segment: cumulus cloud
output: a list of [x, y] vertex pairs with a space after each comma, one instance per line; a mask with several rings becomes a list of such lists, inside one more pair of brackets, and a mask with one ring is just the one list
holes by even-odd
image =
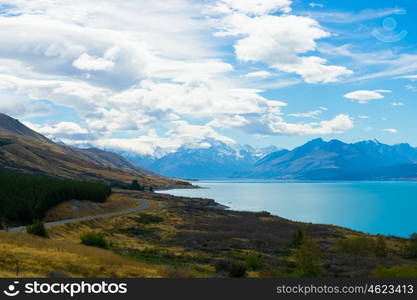
[[[317, 40], [330, 37], [332, 35], [323, 29], [318, 22], [311, 18], [307, 17], [286, 14], [278, 15], [269, 14], [265, 11], [255, 16], [248, 15], [231, 9], [223, 11], [224, 15], [219, 18], [216, 18], [213, 24], [218, 30], [215, 36], [231, 36], [237, 39], [234, 46], [235, 52], [237, 59], [243, 62], [261, 62], [266, 64], [271, 67], [283, 72], [298, 74], [308, 83], [327, 83], [339, 81], [343, 77], [353, 74], [352, 71], [342, 66], [328, 65], [326, 59], [316, 56], [306, 56], [302, 54], [317, 50]], [[222, 5], [227, 5], [231, 8], [230, 4], [222, 2]]]
[[[158, 145], [175, 148], [182, 143], [198, 143], [202, 139], [210, 137], [229, 142], [234, 140], [217, 133], [216, 128], [229, 128], [257, 134], [326, 134], [343, 132], [353, 127], [352, 119], [344, 113], [329, 120], [306, 123], [287, 123], [282, 112], [285, 102], [265, 97], [260, 89], [248, 88], [241, 81], [250, 81], [239, 76], [231, 63], [221, 57], [217, 38], [212, 37], [214, 29], [217, 36], [233, 36], [237, 59], [246, 62], [264, 62], [277, 71], [300, 75], [308, 83], [333, 82], [352, 72], [343, 67], [329, 65], [325, 59], [307, 54], [317, 49], [317, 40], [332, 36], [313, 19], [290, 14], [291, 0], [225, 0], [216, 2], [214, 17], [217, 21], [216, 29], [202, 17], [202, 6], [186, 0], [124, 1], [97, 0], [62, 2], [51, 0], [38, 1], [24, 0], [12, 1], [0, 0], [4, 14], [0, 18], [2, 25], [0, 32], [0, 109], [13, 115], [26, 117], [51, 113], [54, 105], [70, 109], [83, 121], [79, 125], [73, 121], [30, 124], [32, 128], [46, 135], [52, 135], [69, 143], [87, 143], [103, 146], [120, 144], [127, 148], [130, 140], [135, 148], [147, 152], [154, 151]], [[243, 77], [262, 79], [273, 77], [276, 73], [260, 70], [248, 73]], [[276, 88], [298, 83], [298, 79], [270, 83]], [[41, 100], [49, 100], [53, 105], [47, 105]], [[155, 127], [164, 133], [154, 133]], [[119, 139], [120, 134], [131, 138]]]
[[52, 137], [57, 138], [65, 142], [67, 140], [91, 140], [93, 137], [88, 130], [75, 123], [71, 122], [60, 122], [48, 125], [40, 125], [28, 122], [24, 122], [25, 125], [32, 129], [48, 137]]
[[345, 98], [357, 101], [361, 104], [365, 104], [372, 100], [375, 100], [382, 99], [386, 96], [382, 95], [385, 93], [389, 93], [392, 91], [388, 90], [358, 90], [344, 95]]
[[100, 58], [91, 56], [86, 53], [81, 54], [76, 60], [73, 61], [73, 66], [81, 70], [94, 71], [103, 71], [112, 69], [114, 65], [114, 61], [108, 60], [104, 58]]
[[348, 131], [354, 127], [353, 119], [349, 115], [343, 114], [338, 115], [332, 119], [318, 122], [302, 123], [291, 123], [287, 122], [280, 116], [272, 114], [267, 118], [261, 119], [256, 116], [246, 116], [238, 122], [233, 122], [236, 120], [225, 118], [215, 120], [208, 124], [217, 127], [231, 127], [251, 134], [274, 135], [315, 135], [319, 134], [323, 135], [328, 134], [342, 133]]

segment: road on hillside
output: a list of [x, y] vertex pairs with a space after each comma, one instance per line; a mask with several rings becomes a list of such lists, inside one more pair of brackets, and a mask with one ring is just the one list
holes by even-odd
[[[151, 204], [147, 201], [140, 199], [134, 199], [142, 204], [141, 206], [128, 210], [116, 212], [108, 213], [92, 216], [82, 217], [78, 218], [68, 219], [57, 221], [45, 223], [45, 227], [49, 227], [73, 223], [97, 219], [109, 217], [112, 217], [124, 215], [135, 213], [149, 208]], [[26, 232], [26, 227], [24, 226], [20, 226], [22, 227], [9, 228], [5, 231], [10, 232]]]

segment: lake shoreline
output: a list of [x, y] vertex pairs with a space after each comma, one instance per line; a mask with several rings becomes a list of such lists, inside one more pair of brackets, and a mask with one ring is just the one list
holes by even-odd
[[316, 182], [306, 181], [299, 182], [254, 181], [200, 181], [201, 189], [195, 190], [168, 190], [164, 192], [176, 196], [198, 198], [213, 199], [220, 208], [235, 211], [257, 212], [266, 211], [274, 215], [298, 222], [333, 225], [351, 229], [360, 232], [405, 238], [417, 230], [417, 225], [410, 214], [417, 206], [414, 195], [417, 197], [417, 186], [415, 181], [400, 182], [374, 181]]

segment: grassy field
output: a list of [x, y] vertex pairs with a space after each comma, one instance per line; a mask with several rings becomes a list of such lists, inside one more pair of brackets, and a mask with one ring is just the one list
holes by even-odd
[[[5, 257], [0, 265], [0, 276], [14, 276], [17, 256], [23, 276], [47, 277], [54, 271], [73, 277], [182, 277], [302, 277], [309, 273], [322, 277], [355, 277], [417, 275], [417, 260], [404, 258], [401, 251], [406, 240], [393, 237], [383, 237], [383, 246], [377, 244], [380, 238], [333, 226], [296, 223], [267, 213], [254, 213], [212, 209], [213, 202], [206, 199], [191, 199], [145, 192], [119, 191], [109, 199], [109, 207], [113, 205], [121, 209], [126, 201], [126, 208], [134, 204], [127, 199], [137, 197], [149, 201], [152, 205], [147, 211], [134, 214], [58, 226], [48, 229], [50, 240], [24, 234], [0, 233], [0, 259]], [[102, 233], [109, 245], [108, 250], [81, 245], [80, 240], [84, 234], [91, 233]], [[78, 216], [76, 210], [66, 215], [68, 206], [63, 205], [55, 209], [56, 216]], [[300, 231], [305, 235], [303, 239], [295, 238]]]

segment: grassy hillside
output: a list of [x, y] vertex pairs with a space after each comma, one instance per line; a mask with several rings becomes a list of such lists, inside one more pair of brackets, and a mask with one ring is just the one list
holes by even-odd
[[85, 182], [66, 180], [37, 176], [8, 173], [0, 173], [0, 218], [3, 222], [15, 224], [26, 224], [31, 223], [35, 220], [41, 220], [47, 211], [58, 204], [72, 199], [87, 200], [98, 202], [104, 202], [111, 193], [111, 188], [103, 184], [91, 182]]
[[[108, 200], [120, 208], [124, 200], [135, 198], [145, 199], [152, 204], [148, 210], [133, 214], [69, 224], [48, 228], [49, 240], [23, 234], [9, 233], [0, 233], [0, 257], [4, 258], [5, 263], [0, 262], [0, 275], [13, 276], [17, 256], [22, 272], [21, 276], [40, 277], [50, 276], [51, 272], [58, 272], [67, 276], [84, 277], [106, 277], [110, 276], [129, 277], [294, 277], [417, 277], [416, 243], [406, 239], [369, 235], [334, 226], [298, 223], [262, 212], [256, 213], [213, 209], [213, 201], [206, 199], [193, 199], [152, 193], [117, 190]], [[81, 237], [91, 233], [100, 234], [108, 244], [107, 250], [81, 245]], [[71, 216], [76, 217], [83, 212], [76, 209], [71, 211]], [[65, 207], [60, 206], [58, 212], [65, 218]], [[126, 201], [128, 207], [133, 203]], [[19, 250], [13, 252], [14, 247]]]
[[143, 174], [125, 169], [118, 169], [104, 165], [100, 165], [90, 161], [68, 153], [64, 148], [47, 140], [43, 141], [36, 139], [3, 134], [0, 129], [0, 168], [16, 172], [30, 174], [38, 174], [52, 176], [67, 179], [94, 181], [110, 184], [115, 183], [123, 183], [127, 184], [136, 179], [143, 185], [147, 186], [162, 187], [171, 187], [189, 185], [187, 182]]
[[18, 173], [35, 174], [39, 174], [68, 179], [94, 181], [110, 184], [114, 184], [118, 185], [129, 184], [133, 180], [137, 180], [144, 186], [150, 186], [162, 188], [169, 187], [182, 187], [189, 184], [187, 182], [179, 180], [173, 180], [161, 177], [154, 173], [139, 166], [133, 164], [122, 157], [116, 154], [96, 149], [80, 149], [65, 145], [55, 143], [38, 133], [25, 126], [17, 120], [10, 117], [4, 114], [0, 113], [0, 169], [7, 169]]

